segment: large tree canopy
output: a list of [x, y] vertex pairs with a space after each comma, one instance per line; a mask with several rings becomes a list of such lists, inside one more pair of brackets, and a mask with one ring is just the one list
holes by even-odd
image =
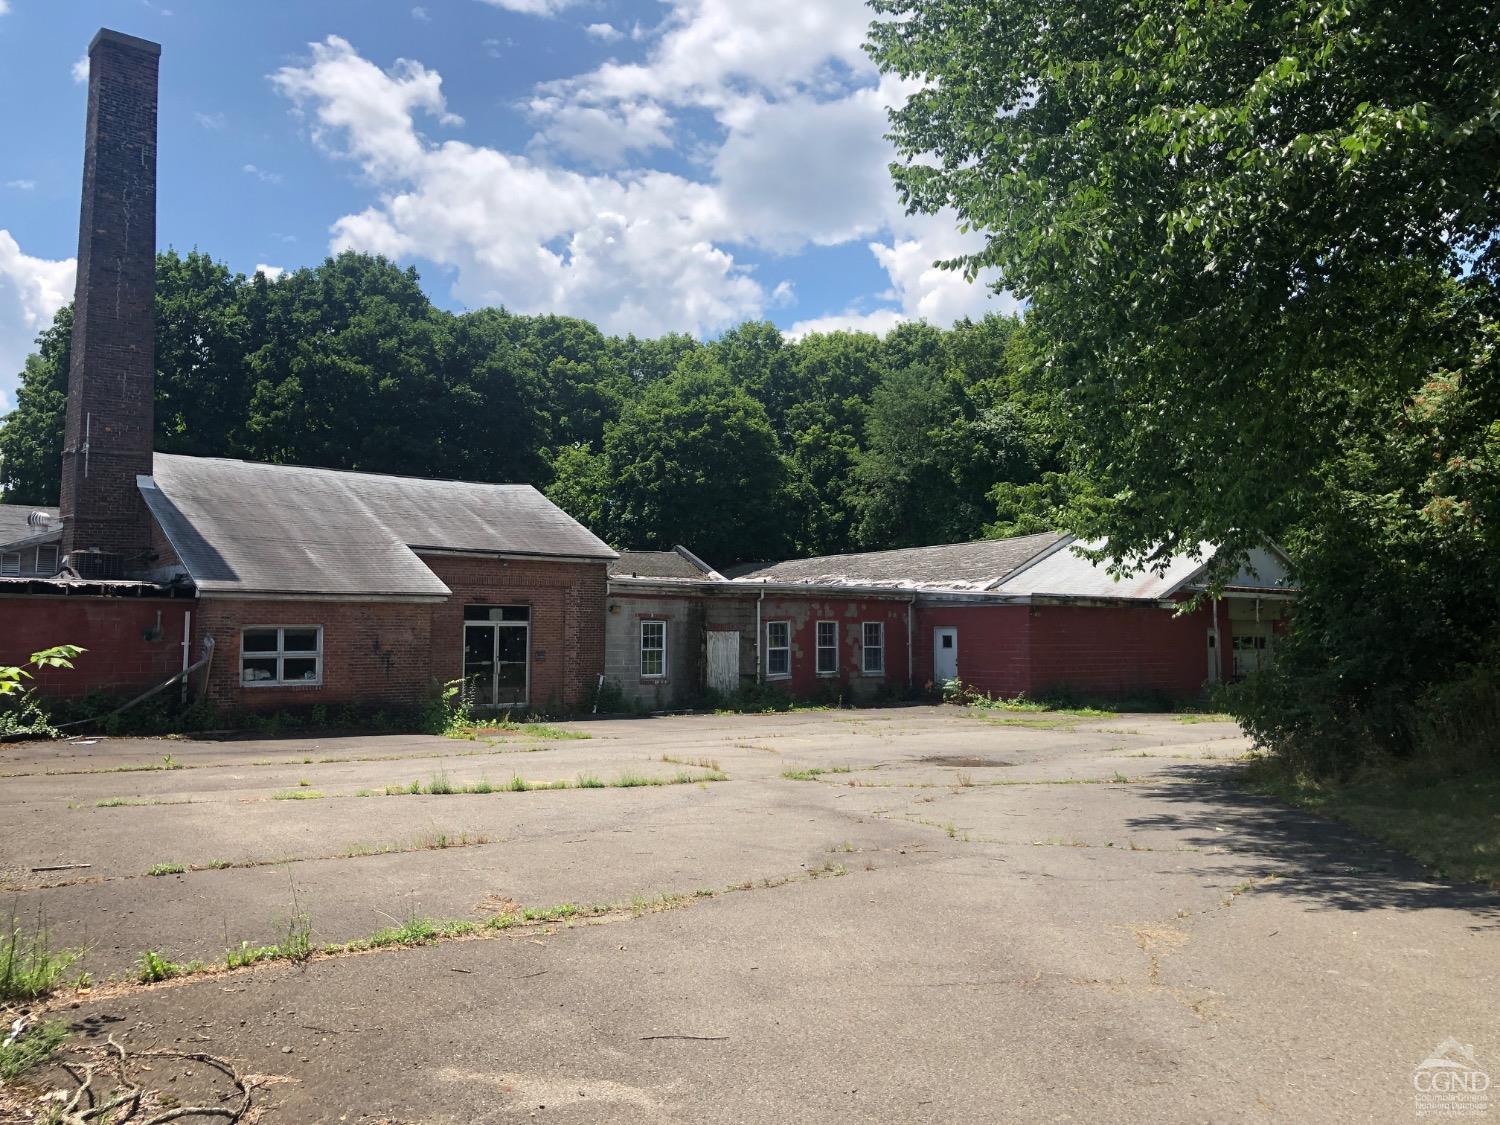
[[[166, 451], [470, 480], [533, 482], [581, 520], [622, 548], [685, 543], [724, 566], [745, 558], [897, 545], [925, 535], [966, 539], [983, 532], [985, 492], [999, 480], [1030, 481], [1034, 469], [991, 441], [984, 413], [1000, 402], [1026, 436], [1045, 433], [1042, 406], [1019, 395], [1013, 339], [1024, 334], [1013, 319], [992, 318], [943, 331], [915, 324], [888, 336], [835, 332], [789, 343], [769, 322], [746, 323], [706, 345], [677, 334], [654, 339], [606, 337], [593, 324], [562, 316], [519, 316], [499, 308], [452, 314], [430, 304], [413, 273], [376, 257], [348, 253], [276, 280], [236, 275], [204, 253], [158, 256], [156, 448]], [[16, 409], [0, 423], [0, 486], [11, 503], [54, 503], [57, 496], [72, 312], [64, 307], [27, 362]], [[912, 472], [897, 459], [902, 448], [926, 452], [934, 442], [948, 452], [932, 468]], [[909, 410], [899, 401], [902, 386], [926, 396]], [[900, 380], [920, 366], [922, 380]]]
[[1492, 4], [1449, 0], [1413, 5], [1372, 0], [1121, 4], [1100, 0], [872, 0], [884, 19], [872, 26], [871, 49], [880, 66], [922, 86], [893, 116], [898, 186], [914, 210], [952, 208], [985, 239], [957, 268], [998, 267], [1006, 286], [1029, 301], [1027, 324], [1046, 401], [1069, 454], [1070, 476], [996, 491], [1002, 509], [1063, 500], [1076, 530], [1108, 537], [1113, 558], [1128, 565], [1203, 539], [1237, 550], [1275, 536], [1295, 551], [1306, 593], [1279, 675], [1278, 701], [1255, 712], [1258, 733], [1277, 743], [1412, 745], [1422, 720], [1411, 704], [1494, 645], [1500, 609], [1500, 552], [1496, 548], [1497, 387], [1495, 319], [1500, 315], [1500, 18]]

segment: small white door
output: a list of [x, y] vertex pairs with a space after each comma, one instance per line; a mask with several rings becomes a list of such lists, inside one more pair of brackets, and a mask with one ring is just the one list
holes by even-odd
[[710, 689], [725, 694], [732, 694], [739, 689], [740, 634], [736, 631], [711, 630], [706, 633], [707, 641], [707, 682]]
[[939, 627], [934, 629], [934, 680], [938, 685], [958, 678], [958, 661], [957, 629], [953, 627]]

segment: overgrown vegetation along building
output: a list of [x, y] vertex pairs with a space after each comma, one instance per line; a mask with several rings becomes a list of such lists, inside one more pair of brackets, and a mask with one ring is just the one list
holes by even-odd
[[473, 706], [569, 711], [613, 699], [654, 710], [753, 688], [833, 701], [903, 696], [956, 679], [987, 694], [1072, 692], [1187, 697], [1259, 660], [1271, 645], [1285, 568], [1267, 551], [1218, 598], [1177, 613], [1198, 590], [1204, 564], [1175, 558], [1160, 571], [1120, 583], [1072, 551], [1072, 539], [1054, 534], [781, 562], [720, 573], [687, 551], [617, 553], [529, 486], [438, 481], [153, 452], [154, 358], [156, 44], [102, 30], [91, 46], [85, 176], [59, 509], [0, 510], [0, 664], [61, 642], [86, 647], [74, 670], [41, 673], [44, 692], [141, 691], [187, 669], [191, 690], [227, 712], [342, 705], [418, 707], [460, 677]]

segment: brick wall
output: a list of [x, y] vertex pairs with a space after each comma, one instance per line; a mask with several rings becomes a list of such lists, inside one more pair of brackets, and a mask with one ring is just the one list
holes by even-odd
[[[189, 599], [129, 599], [71, 596], [0, 596], [0, 664], [25, 664], [31, 653], [60, 644], [78, 644], [89, 650], [76, 659], [74, 670], [47, 669], [37, 672], [34, 683], [41, 693], [50, 696], [80, 696], [92, 691], [119, 692], [144, 690], [181, 670], [184, 613], [196, 611], [196, 603]], [[193, 628], [192, 659], [198, 658], [196, 620]], [[148, 640], [145, 634], [160, 624], [161, 638]]]
[[[226, 710], [277, 710], [323, 704], [357, 703], [371, 707], [421, 705], [437, 691], [431, 641], [432, 607], [430, 603], [301, 601], [274, 601], [207, 598], [198, 601], [199, 635], [212, 634], [216, 646], [210, 671], [208, 696], [215, 705]], [[322, 684], [264, 687], [240, 685], [241, 634], [247, 626], [323, 626]]]
[[445, 682], [462, 676], [462, 609], [468, 604], [531, 606], [531, 707], [548, 710], [578, 709], [591, 703], [604, 665], [604, 624], [607, 575], [605, 563], [578, 563], [423, 555], [423, 560], [453, 591], [452, 599], [431, 609], [431, 639], [434, 676]]
[[82, 203], [60, 502], [64, 553], [95, 547], [124, 556], [128, 569], [140, 570], [150, 550], [150, 518], [135, 483], [137, 475], [151, 473], [154, 375], [154, 309], [158, 45], [102, 30], [91, 45]]

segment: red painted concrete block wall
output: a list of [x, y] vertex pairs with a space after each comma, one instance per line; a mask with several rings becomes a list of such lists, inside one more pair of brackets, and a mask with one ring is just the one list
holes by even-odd
[[[196, 609], [196, 603], [186, 599], [129, 599], [69, 596], [65, 597], [0, 596], [0, 664], [25, 664], [31, 653], [60, 644], [80, 644], [89, 650], [76, 659], [74, 670], [49, 669], [36, 672], [35, 685], [44, 695], [76, 697], [93, 691], [120, 692], [152, 686], [181, 670], [183, 615]], [[159, 620], [161, 639], [148, 640], [145, 633], [156, 630]]]
[[1213, 612], [1206, 606], [1182, 616], [1153, 605], [1141, 606], [1039, 606], [1030, 608], [1030, 690], [1039, 693], [1062, 686], [1107, 694], [1123, 694], [1141, 690], [1160, 691], [1178, 698], [1198, 695], [1209, 676], [1208, 636]]
[[[782, 619], [790, 623], [791, 676], [764, 679], [769, 686], [785, 688], [797, 697], [809, 697], [827, 690], [830, 683], [842, 685], [855, 695], [868, 696], [885, 687], [894, 691], [904, 691], [908, 683], [907, 646], [907, 602], [873, 599], [779, 595], [766, 597], [761, 604], [761, 669], [765, 672], [765, 623]], [[816, 623], [821, 620], [837, 622], [839, 649], [838, 673], [819, 676], [816, 669]], [[884, 673], [864, 673], [862, 658], [862, 627], [865, 622], [881, 622], [884, 626]]]
[[957, 662], [959, 679], [966, 685], [985, 694], [1006, 697], [1033, 690], [1029, 666], [1029, 640], [1031, 624], [1028, 607], [1017, 605], [986, 605], [969, 603], [949, 606], [918, 607], [914, 635], [913, 658], [917, 685], [929, 691], [940, 688], [934, 677], [934, 629], [951, 626], [957, 630]]

